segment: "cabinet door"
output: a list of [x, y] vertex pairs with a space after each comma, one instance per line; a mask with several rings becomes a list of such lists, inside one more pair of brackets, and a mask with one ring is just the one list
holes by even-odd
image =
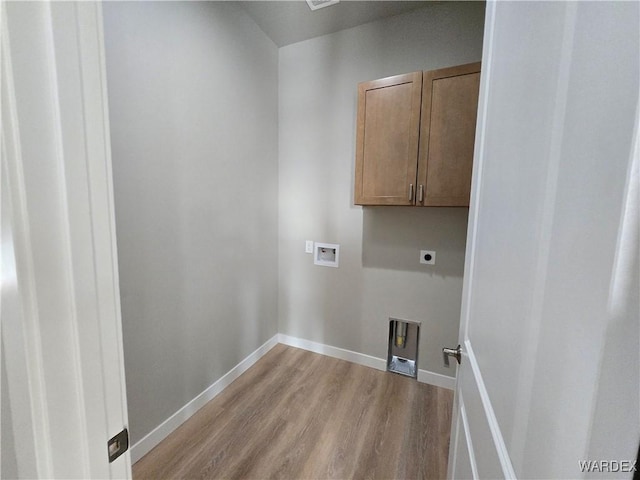
[[470, 191], [480, 75], [480, 62], [470, 64], [424, 72], [423, 81], [422, 112], [418, 180], [419, 186], [418, 205], [427, 206], [469, 206]]
[[416, 72], [363, 83], [358, 85], [358, 106], [356, 159], [355, 203], [361, 205], [414, 205], [417, 169], [422, 82], [422, 72]]

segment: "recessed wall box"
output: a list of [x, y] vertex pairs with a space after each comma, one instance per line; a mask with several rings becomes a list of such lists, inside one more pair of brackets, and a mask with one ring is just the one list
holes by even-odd
[[396, 373], [414, 378], [417, 378], [418, 367], [417, 369], [420, 322], [389, 318], [389, 345], [387, 363], [387, 370]]
[[340, 246], [336, 244], [319, 243], [315, 243], [314, 248], [314, 264], [322, 266], [339, 267], [339, 250]]

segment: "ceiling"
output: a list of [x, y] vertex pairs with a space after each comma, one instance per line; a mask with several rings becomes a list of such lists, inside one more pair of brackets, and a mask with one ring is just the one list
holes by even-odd
[[388, 17], [411, 11], [425, 6], [428, 0], [414, 1], [392, 1], [378, 0], [368, 1], [342, 0], [337, 4], [312, 11], [304, 0], [289, 0], [287, 1], [242, 1], [238, 2], [241, 6], [271, 40], [279, 47], [294, 43]]

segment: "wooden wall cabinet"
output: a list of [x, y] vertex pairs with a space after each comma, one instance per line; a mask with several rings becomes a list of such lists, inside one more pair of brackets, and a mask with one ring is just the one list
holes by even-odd
[[358, 84], [358, 111], [356, 149], [355, 204], [366, 205], [468, 206], [469, 202], [480, 74], [480, 62], [430, 71], [409, 73]]

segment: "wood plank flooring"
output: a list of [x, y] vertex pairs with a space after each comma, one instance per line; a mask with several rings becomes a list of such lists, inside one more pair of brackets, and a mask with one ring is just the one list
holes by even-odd
[[133, 466], [134, 479], [311, 479], [411, 479], [446, 478], [453, 392], [417, 382], [408, 378], [279, 344], [221, 393]]

